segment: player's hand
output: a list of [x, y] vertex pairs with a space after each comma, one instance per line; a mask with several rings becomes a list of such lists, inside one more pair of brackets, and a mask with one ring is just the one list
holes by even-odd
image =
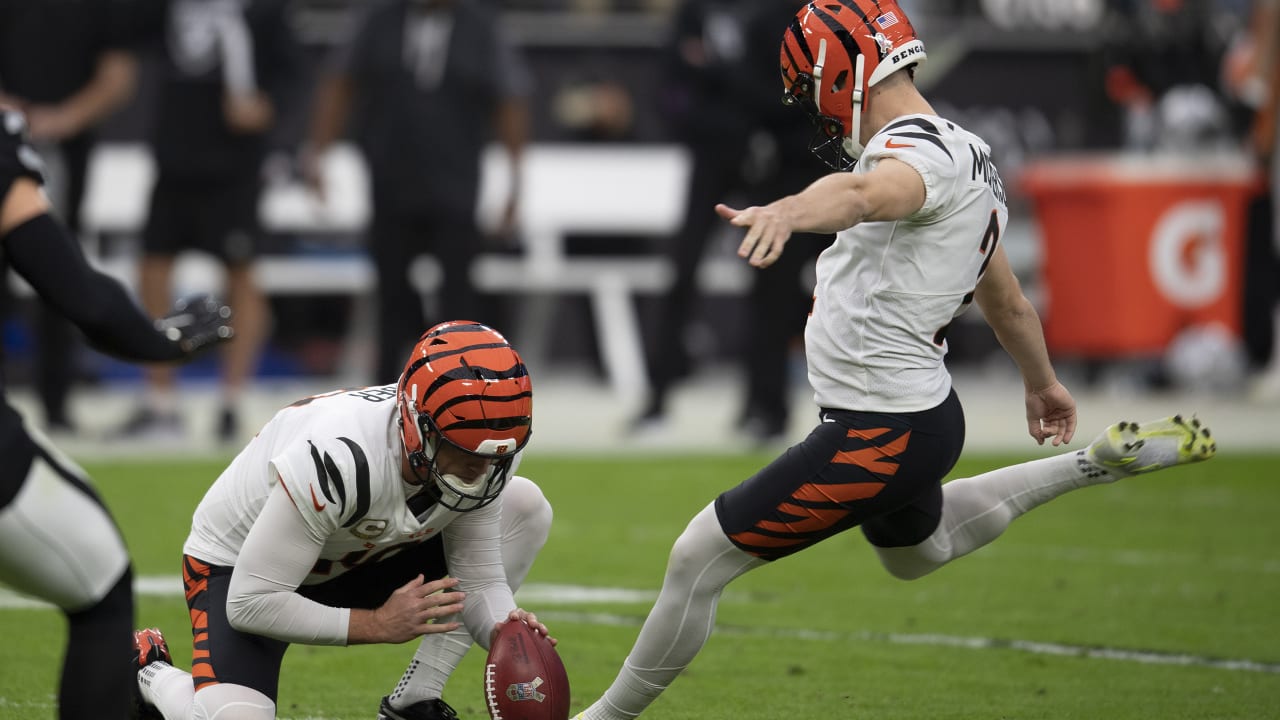
[[218, 343], [230, 340], [234, 334], [230, 321], [232, 314], [231, 309], [209, 294], [200, 293], [179, 299], [168, 314], [156, 321], [156, 327], [172, 341], [176, 342], [185, 354], [190, 355]]
[[22, 112], [27, 103], [21, 98], [17, 96], [7, 94], [0, 90], [0, 112], [9, 111], [18, 112]]
[[458, 584], [457, 578], [447, 577], [427, 582], [420, 574], [393, 592], [384, 604], [375, 611], [377, 629], [382, 636], [378, 641], [390, 643], [403, 643], [425, 634], [448, 632], [459, 627], [460, 622], [434, 622], [440, 619], [462, 612], [465, 593], [451, 590]]
[[244, 134], [260, 134], [266, 132], [274, 122], [275, 112], [273, 103], [263, 92], [257, 91], [250, 93], [225, 93], [223, 100], [223, 109], [224, 119], [228, 127], [233, 133]]
[[1068, 390], [1059, 383], [1055, 382], [1048, 387], [1036, 390], [1027, 389], [1025, 400], [1029, 434], [1042, 446], [1046, 439], [1051, 439], [1053, 446], [1069, 443], [1074, 435], [1077, 419], [1075, 402]]
[[27, 118], [29, 137], [34, 141], [45, 141], [54, 142], [64, 140], [84, 130], [83, 124], [71, 111], [60, 105], [30, 105], [25, 112]]
[[308, 145], [303, 147], [298, 156], [298, 169], [303, 183], [314, 198], [321, 206], [327, 202], [327, 189], [321, 152]]
[[516, 193], [512, 192], [504, 203], [503, 210], [493, 234], [498, 239], [502, 242], [505, 247], [516, 247], [516, 240], [519, 223], [519, 199]]
[[523, 622], [535, 630], [549, 641], [554, 646], [558, 643], [557, 639], [549, 635], [549, 631], [547, 627], [537, 619], [535, 614], [520, 608], [515, 608], [509, 614], [507, 620], [495, 624], [494, 628], [491, 634], [490, 641], [491, 646], [496, 639], [500, 628], [508, 622]]
[[760, 268], [770, 267], [780, 257], [793, 229], [776, 202], [766, 206], [755, 206], [740, 210], [719, 203], [715, 207], [716, 212], [733, 225], [747, 228], [747, 232], [740, 244], [737, 254], [742, 258], [747, 259], [750, 265]]

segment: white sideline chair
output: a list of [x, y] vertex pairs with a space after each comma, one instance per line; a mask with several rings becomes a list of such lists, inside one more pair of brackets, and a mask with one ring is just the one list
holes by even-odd
[[[689, 170], [688, 155], [681, 146], [643, 144], [536, 144], [527, 148], [522, 173], [520, 228], [525, 246], [523, 255], [482, 254], [473, 268], [473, 284], [488, 292], [525, 294], [529, 301], [521, 304], [522, 353], [534, 361], [545, 358], [554, 309], [549, 300], [558, 293], [584, 293], [589, 298], [609, 384], [620, 399], [637, 399], [647, 387], [642, 335], [633, 299], [637, 294], [662, 292], [672, 281], [673, 271], [665, 257], [576, 257], [566, 253], [565, 238], [571, 234], [668, 235], [676, 230], [683, 216]], [[360, 233], [369, 221], [367, 169], [358, 150], [345, 144], [334, 147], [323, 160], [328, 194], [323, 205], [299, 184], [268, 184], [261, 202], [262, 222], [269, 232]], [[142, 143], [104, 143], [96, 148], [90, 162], [89, 192], [81, 212], [85, 231], [124, 235], [141, 233], [156, 169], [148, 148]], [[376, 282], [371, 262], [360, 253], [334, 256], [262, 256], [255, 269], [263, 290], [270, 294], [346, 293], [367, 297]], [[505, 153], [496, 146], [485, 152], [478, 215], [483, 226], [495, 226], [510, 176]], [[749, 269], [730, 258], [703, 263], [698, 278], [703, 292], [741, 294], [749, 284]], [[412, 270], [415, 285], [424, 293], [438, 287], [440, 269], [431, 258], [423, 257]], [[131, 285], [136, 278], [136, 257], [105, 258], [104, 267]], [[189, 265], [185, 255], [178, 265], [178, 282], [217, 270], [216, 263]], [[206, 287], [221, 280], [205, 278]]]

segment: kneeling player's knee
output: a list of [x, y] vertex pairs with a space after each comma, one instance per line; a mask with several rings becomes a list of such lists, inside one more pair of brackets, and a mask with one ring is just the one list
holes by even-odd
[[530, 528], [540, 528], [544, 533], [549, 533], [553, 513], [551, 505], [537, 485], [527, 478], [514, 475], [502, 495], [503, 514], [508, 515]]
[[228, 683], [207, 685], [195, 693], [192, 708], [194, 720], [271, 720], [275, 717], [276, 705], [271, 699], [261, 692], [245, 686]]

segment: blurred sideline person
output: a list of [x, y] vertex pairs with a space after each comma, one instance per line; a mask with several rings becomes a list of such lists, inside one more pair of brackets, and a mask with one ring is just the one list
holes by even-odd
[[[738, 427], [753, 441], [781, 441], [785, 436], [791, 414], [793, 374], [790, 367], [794, 348], [802, 336], [812, 301], [811, 288], [801, 284], [802, 275], [834, 238], [828, 233], [795, 233], [789, 241], [789, 250], [767, 272], [753, 272], [747, 303], [750, 332], [739, 353], [746, 371], [746, 391]], [[770, 79], [768, 91], [757, 98], [761, 123], [773, 143], [772, 164], [761, 171], [764, 176], [755, 186], [751, 195], [763, 201], [801, 191], [828, 170], [814, 154], [799, 151], [813, 134], [809, 119], [778, 102], [776, 65], [766, 53], [752, 53], [755, 64], [761, 66], [757, 74]], [[753, 23], [753, 47], [770, 47], [777, 42], [778, 32], [805, 2], [800, 0], [783, 3], [766, 0], [760, 18]]]
[[[137, 76], [137, 58], [133, 46], [140, 26], [138, 2], [87, 0], [47, 0], [40, 2], [0, 1], [0, 101], [15, 106], [26, 115], [30, 139], [46, 162], [46, 191], [52, 195], [55, 209], [73, 238], [81, 239], [80, 209], [86, 190], [89, 156], [96, 139], [97, 126], [133, 97]], [[45, 427], [52, 431], [67, 432], [75, 429], [66, 402], [78, 372], [75, 366], [79, 345], [72, 324], [44, 303], [36, 302], [30, 315], [35, 333], [34, 380], [44, 413]]]
[[546, 636], [546, 627], [532, 614], [516, 607], [513, 597], [548, 537], [552, 509], [533, 481], [513, 475], [531, 431], [532, 388], [525, 364], [501, 334], [480, 323], [454, 320], [429, 329], [413, 348], [398, 384], [336, 391], [302, 400], [276, 414], [218, 478], [196, 510], [184, 549], [183, 572], [195, 637], [192, 673], [174, 668], [162, 635], [155, 629], [137, 631], [138, 680], [145, 709], [170, 720], [235, 716], [243, 720], [274, 718], [281, 662], [289, 644], [339, 645], [406, 642], [422, 636], [418, 650], [393, 692], [383, 698], [377, 716], [384, 720], [453, 720], [454, 710], [440, 698], [444, 684], [473, 641], [487, 648], [497, 624], [523, 620]]
[[381, 383], [397, 375], [401, 357], [430, 317], [424, 313], [423, 300], [410, 282], [409, 271], [417, 256], [428, 253], [440, 263], [441, 281], [432, 315], [437, 319], [464, 317], [486, 319], [469, 272], [484, 239], [476, 219], [482, 157], [486, 147], [496, 136], [510, 159], [510, 189], [497, 234], [510, 237], [516, 225], [522, 156], [529, 134], [528, 101], [533, 82], [527, 64], [499, 26], [496, 6], [479, 0], [374, 0], [352, 24], [352, 36], [323, 72], [313, 112], [309, 146], [301, 160], [310, 185], [323, 198], [320, 158], [341, 136], [353, 108], [359, 108], [353, 134], [371, 171], [372, 217], [367, 239], [377, 275], [377, 354], [373, 382]]
[[[715, 202], [734, 192], [751, 197], [798, 191], [823, 173], [815, 159], [783, 152], [801, 124], [808, 128], [805, 118], [779, 112], [775, 65], [750, 49], [776, 42], [777, 28], [803, 4], [795, 0], [685, 0], [677, 10], [672, 35], [665, 48], [663, 101], [676, 138], [688, 149], [691, 167], [684, 215], [679, 228], [666, 242], [664, 249], [676, 272], [671, 286], [658, 298], [656, 320], [645, 340], [649, 393], [630, 430], [652, 432], [665, 426], [668, 398], [675, 385], [693, 371], [686, 339], [698, 290], [698, 270], [716, 230]], [[746, 373], [746, 392], [738, 424], [756, 440], [777, 439], [786, 427], [789, 340], [803, 324], [808, 300], [799, 283], [800, 270], [830, 239], [810, 235], [796, 238], [809, 252], [796, 251], [773, 276], [754, 275], [748, 302], [752, 340], [740, 353]]]
[[687, 667], [710, 636], [720, 593], [736, 577], [859, 525], [890, 574], [902, 579], [917, 579], [997, 538], [1016, 517], [1071, 490], [1211, 457], [1217, 448], [1200, 422], [1179, 416], [1141, 425], [1125, 422], [1111, 426], [1084, 449], [941, 484], [961, 454], [966, 429], [963, 411], [944, 362], [946, 327], [975, 300], [1024, 379], [1027, 429], [1036, 442], [1070, 443], [1077, 423], [1074, 399], [1058, 381], [1047, 353], [1037, 313], [1018, 285], [999, 239], [1007, 218], [1003, 188], [984, 141], [935, 113], [915, 87], [911, 68], [924, 60], [924, 48], [903, 11], [891, 0], [849, 0], [841, 4], [812, 3], [798, 12], [782, 38], [781, 65], [786, 96], [813, 116], [819, 130], [812, 147], [837, 170], [799, 193], [756, 208], [716, 207], [721, 216], [746, 231], [737, 253], [760, 269], [774, 265], [793, 231], [835, 232], [835, 241], [818, 259], [814, 308], [806, 329], [807, 362], [821, 421], [810, 435], [745, 482], [725, 492], [697, 514], [675, 542], [659, 596], [614, 684], [578, 717], [590, 720], [635, 718]]
[[[1256, 128], [1257, 146], [1263, 154], [1271, 201], [1272, 256], [1273, 280], [1280, 276], [1280, 216], [1280, 0], [1259, 0], [1258, 5], [1258, 20], [1260, 24], [1259, 57], [1264, 66], [1263, 73], [1268, 89], [1266, 101], [1257, 119]], [[1274, 382], [1273, 393], [1280, 397], [1280, 361], [1274, 353], [1268, 370]], [[1270, 308], [1274, 314], [1278, 292], [1273, 285]]]
[[1280, 204], [1280, 155], [1275, 148], [1280, 133], [1280, 0], [1257, 0], [1252, 7], [1253, 12], [1243, 54], [1236, 90], [1253, 112], [1248, 144], [1258, 161], [1265, 183], [1264, 194], [1253, 203], [1249, 219], [1244, 276], [1243, 334], [1248, 359], [1255, 374], [1252, 392], [1260, 399], [1280, 398], [1280, 356], [1275, 339], [1277, 301], [1280, 296], [1280, 224], [1275, 217]]
[[[1261, 74], [1268, 89], [1263, 109], [1258, 115], [1257, 130], [1257, 145], [1269, 161], [1269, 179], [1273, 208], [1273, 213], [1280, 212], [1280, 146], [1280, 90], [1280, 0], [1259, 0], [1257, 20], [1259, 31], [1259, 60], [1262, 67]], [[1280, 221], [1272, 224], [1276, 251], [1280, 253]]]
[[[0, 454], [5, 458], [0, 477], [0, 582], [57, 605], [68, 619], [68, 632], [58, 697], [59, 717], [122, 720], [130, 714], [129, 676], [120, 659], [128, 656], [134, 609], [131, 563], [122, 536], [84, 471], [54, 448], [6, 402], [0, 406]], [[50, 215], [51, 208], [42, 190], [41, 159], [24, 139], [25, 123], [23, 115], [0, 106], [0, 243], [6, 262], [32, 287], [38, 297], [75, 324], [96, 348], [127, 360], [161, 362], [185, 360], [200, 349], [230, 337], [229, 310], [207, 297], [195, 302], [181, 302], [169, 319], [156, 322], [144, 315], [119, 283], [87, 265], [78, 242]]]
[[[218, 258], [226, 268], [226, 294], [236, 313], [237, 342], [227, 347], [221, 359], [221, 403], [214, 430], [218, 440], [226, 442], [238, 437], [238, 404], [255, 371], [269, 332], [269, 306], [253, 275], [253, 262], [262, 238], [258, 210], [268, 135], [302, 78], [302, 55], [291, 28], [288, 0], [221, 1], [175, 0], [167, 4], [155, 127], [151, 141], [158, 169], [144, 235], [139, 284], [143, 303], [153, 311], [169, 302], [175, 257], [183, 251], [198, 250]], [[121, 438], [171, 439], [182, 436], [182, 419], [178, 412], [173, 370], [153, 367], [147, 371], [147, 396], [119, 431]]]
[[1119, 123], [1094, 123], [1089, 132], [1123, 129], [1119, 138], [1106, 138], [1128, 150], [1185, 152], [1227, 149], [1232, 143], [1227, 105], [1220, 93], [1220, 65], [1233, 22], [1231, 10], [1218, 0], [1131, 0], [1112, 4], [1099, 46], [1106, 95], [1120, 111]]

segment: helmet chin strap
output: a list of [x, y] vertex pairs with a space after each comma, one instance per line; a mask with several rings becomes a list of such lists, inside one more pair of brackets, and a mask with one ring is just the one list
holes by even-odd
[[[854, 82], [852, 88], [850, 131], [842, 140], [843, 151], [855, 161], [859, 158], [864, 149], [860, 139], [861, 116], [864, 97], [863, 82], [865, 75], [865, 58], [860, 52], [855, 60]], [[821, 100], [822, 96], [821, 87], [827, 49], [827, 42], [825, 38], [820, 38], [818, 52], [813, 68], [813, 100], [816, 112], [822, 117]]]
[[[410, 427], [406, 427], [402, 410], [398, 422], [400, 429], [401, 443], [411, 464], [415, 468], [421, 464], [421, 459], [414, 453], [409, 452], [405, 434], [409, 432], [416, 434], [419, 446], [426, 448], [427, 439], [416, 422], [409, 423]], [[401, 390], [399, 402], [404, 408], [414, 408], [414, 398], [418, 392], [415, 384], [410, 391]]]
[[812, 73], [813, 81], [813, 90], [812, 94], [813, 98], [814, 108], [818, 116], [822, 117], [821, 99], [822, 95], [821, 88], [827, 48], [827, 42], [825, 38], [820, 38], [818, 54], [814, 64]]
[[451, 487], [458, 488], [471, 489], [479, 486], [483, 476], [479, 476], [468, 481], [460, 476], [450, 473], [440, 473], [440, 479]]
[[443, 473], [437, 475], [433, 482], [439, 493], [442, 501], [450, 508], [461, 511], [466, 511], [489, 503], [485, 499], [475, 496], [475, 491], [484, 489], [485, 476], [466, 481], [458, 475], [450, 473]]
[[423, 438], [423, 453], [409, 455], [411, 468], [418, 482], [414, 483], [401, 477], [402, 485], [412, 508], [414, 498], [421, 495], [433, 498], [432, 503], [448, 499], [448, 507], [462, 510], [464, 505], [476, 503], [465, 500], [458, 490], [468, 492], [480, 486], [481, 477], [468, 481], [457, 475], [450, 473], [435, 473], [431, 471], [436, 448], [431, 445], [429, 438]]
[[865, 73], [865, 58], [860, 52], [855, 61], [855, 74], [852, 95], [850, 132], [843, 140], [844, 151], [856, 161], [865, 149], [860, 138], [860, 131], [863, 99], [864, 101], [863, 80]]

